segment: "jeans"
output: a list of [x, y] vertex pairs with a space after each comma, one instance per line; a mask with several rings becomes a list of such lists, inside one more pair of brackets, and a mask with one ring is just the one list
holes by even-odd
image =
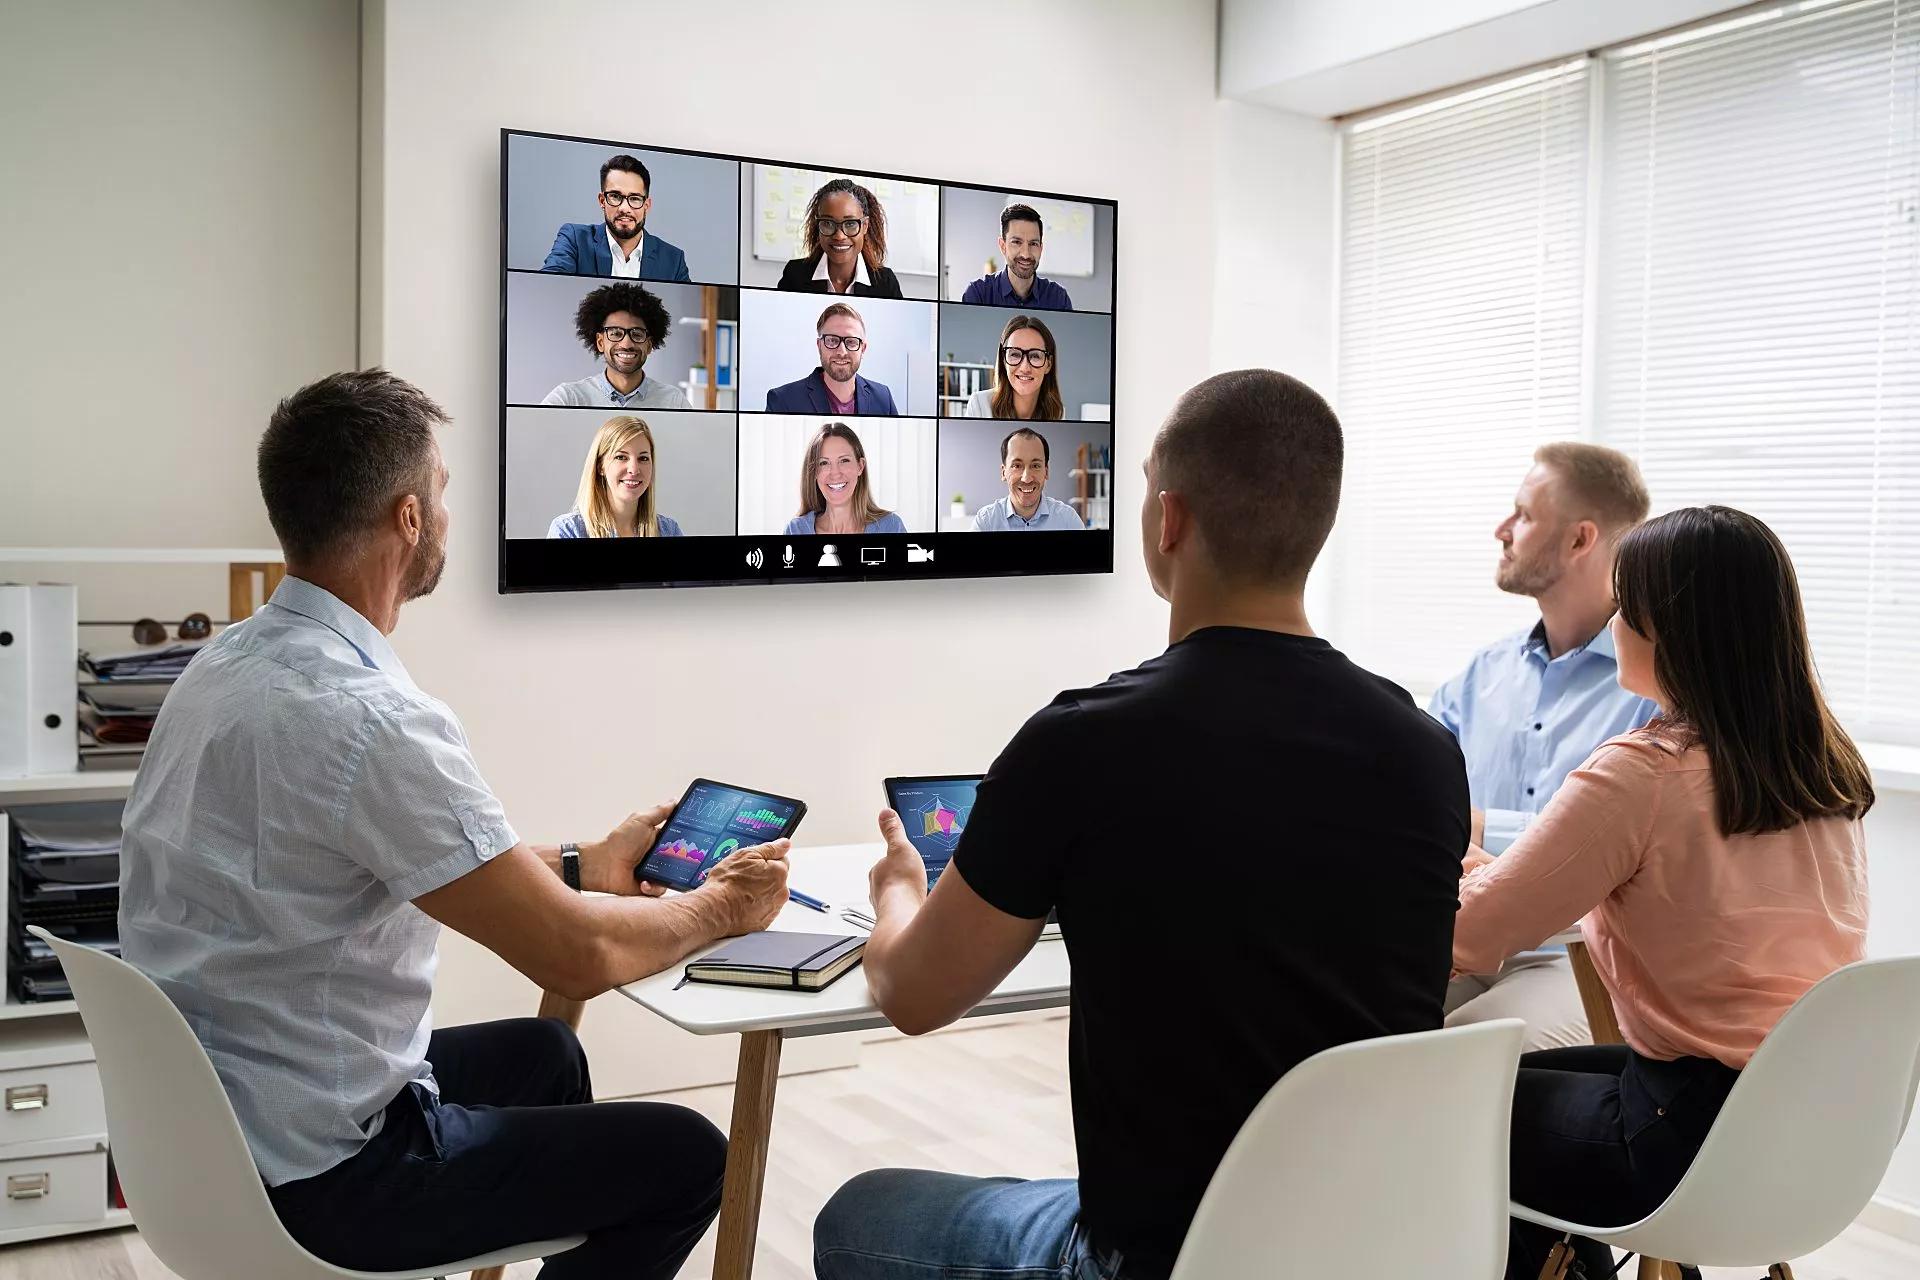
[[[1657, 1208], [1684, 1177], [1740, 1073], [1711, 1059], [1689, 1058], [1662, 1062], [1642, 1057], [1623, 1044], [1546, 1050], [1521, 1057], [1513, 1108], [1510, 1185], [1512, 1198], [1531, 1208], [1578, 1222], [1615, 1226], [1636, 1222]], [[1516, 1219], [1512, 1222], [1507, 1280], [1535, 1280], [1558, 1233]], [[1574, 1237], [1575, 1255], [1591, 1280], [1609, 1275], [1614, 1265], [1610, 1249], [1590, 1239]]]
[[546, 1260], [542, 1280], [613, 1276], [665, 1280], [675, 1275], [718, 1211], [726, 1151], [725, 1137], [700, 1114], [677, 1106], [644, 1102], [594, 1103], [585, 1055], [569, 1027], [550, 1019], [519, 1019], [436, 1030], [427, 1050], [441, 1097], [411, 1083], [386, 1107], [383, 1129], [349, 1159], [314, 1177], [269, 1188], [269, 1198], [292, 1237], [321, 1259], [349, 1269], [386, 1270], [432, 1266], [539, 1239], [585, 1233], [587, 1243]]
[[1078, 1182], [1071, 1179], [1028, 1181], [1010, 1178], [977, 1178], [920, 1170], [887, 1169], [863, 1173], [842, 1186], [822, 1210], [814, 1226], [814, 1269], [819, 1280], [1119, 1280], [1123, 1260], [1116, 1252], [1097, 1250], [1079, 1220]]

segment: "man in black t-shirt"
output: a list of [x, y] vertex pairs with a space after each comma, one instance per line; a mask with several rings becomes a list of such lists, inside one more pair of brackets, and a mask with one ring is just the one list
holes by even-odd
[[1168, 650], [1096, 687], [1063, 693], [1024, 725], [981, 783], [968, 828], [933, 894], [896, 814], [881, 814], [887, 851], [869, 877], [877, 924], [864, 956], [870, 987], [891, 1022], [912, 1034], [949, 1024], [987, 995], [1032, 946], [1055, 907], [1073, 966], [1070, 1073], [1079, 1180], [1015, 1181], [892, 1169], [863, 1174], [838, 1191], [815, 1223], [815, 1268], [821, 1280], [924, 1276], [933, 1268], [1152, 1280], [1168, 1276], [1212, 1172], [1248, 1114], [1278, 1079], [1304, 1058], [1344, 1042], [1440, 1027], [1469, 807], [1463, 760], [1454, 739], [1396, 686], [1357, 667], [1310, 631], [1302, 604], [1305, 579], [1335, 519], [1342, 462], [1341, 428], [1327, 404], [1299, 381], [1252, 369], [1211, 377], [1181, 398], [1159, 433], [1147, 462], [1142, 545], [1153, 587], [1172, 607]]

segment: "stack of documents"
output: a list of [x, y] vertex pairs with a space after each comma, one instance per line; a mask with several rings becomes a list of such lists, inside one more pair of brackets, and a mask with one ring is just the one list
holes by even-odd
[[120, 653], [96, 655], [84, 650], [79, 653], [80, 669], [95, 679], [106, 682], [124, 680], [170, 681], [178, 678], [203, 645], [198, 641], [153, 648], [143, 648]]
[[10, 810], [10, 856], [8, 940], [10, 986], [21, 1001], [70, 998], [70, 991], [50, 948], [24, 931], [28, 924], [38, 925], [57, 935], [117, 952], [117, 914], [123, 801], [21, 807]]
[[168, 688], [166, 684], [127, 684], [82, 686], [78, 689], [80, 722], [95, 743], [116, 745], [145, 743], [149, 738], [160, 707]]

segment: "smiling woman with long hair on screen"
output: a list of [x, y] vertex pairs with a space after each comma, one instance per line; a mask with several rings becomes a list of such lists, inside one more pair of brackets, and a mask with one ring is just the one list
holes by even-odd
[[996, 383], [969, 396], [962, 417], [1058, 421], [1064, 417], [1064, 402], [1059, 386], [1057, 348], [1051, 329], [1039, 319], [1022, 314], [1014, 316], [1006, 323], [996, 348]]
[[803, 219], [803, 256], [787, 262], [777, 286], [780, 290], [822, 292], [897, 298], [904, 296], [895, 274], [886, 265], [886, 217], [880, 201], [869, 189], [843, 177], [825, 183], [812, 196]]
[[866, 453], [856, 433], [844, 422], [828, 422], [816, 433], [803, 459], [799, 478], [800, 510], [784, 529], [787, 535], [908, 532], [900, 515], [880, 507], [872, 496]]
[[673, 537], [684, 536], [680, 527], [671, 517], [657, 514], [655, 477], [656, 455], [652, 432], [644, 420], [627, 414], [609, 418], [597, 431], [585, 458], [574, 511], [554, 518], [549, 527], [548, 538]]

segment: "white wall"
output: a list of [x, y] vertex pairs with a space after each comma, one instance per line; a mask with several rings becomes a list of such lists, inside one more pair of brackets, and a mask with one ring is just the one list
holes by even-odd
[[[1095, 682], [1163, 647], [1165, 618], [1137, 565], [1137, 469], [1154, 427], [1177, 393], [1209, 371], [1205, 342], [1168, 343], [1150, 317], [1211, 315], [1210, 273], [1166, 270], [1165, 245], [1183, 243], [1204, 263], [1212, 169], [1204, 146], [1213, 118], [1214, 9], [1209, 0], [982, 4], [968, 15], [967, 31], [1019, 31], [1024, 61], [1003, 61], [957, 36], [953, 10], [932, 1], [869, 6], [849, 31], [822, 29], [819, 10], [772, 1], [711, 7], [571, 0], [534, 9], [497, 0], [465, 4], [456, 23], [437, 4], [398, 0], [372, 7], [368, 102], [383, 109], [369, 188], [385, 192], [365, 285], [380, 341], [362, 352], [429, 390], [457, 419], [442, 436], [453, 474], [450, 567], [436, 595], [409, 607], [393, 640], [417, 679], [462, 715], [480, 763], [525, 837], [556, 840], [601, 831], [628, 808], [674, 797], [694, 773], [748, 782], [809, 800], [805, 844], [871, 839], [884, 775], [984, 767], [1021, 722], [1061, 688]], [[1109, 577], [804, 586], [505, 597], [496, 596], [498, 129], [508, 126], [939, 176], [1017, 188], [1127, 194], [1145, 173], [1178, 201], [1137, 195], [1123, 208], [1117, 308], [1122, 317], [1117, 398], [1118, 572]], [[529, 985], [452, 937], [445, 948], [440, 1017], [502, 1016], [534, 1008]], [[677, 56], [645, 59], [649, 119], [609, 84], [603, 32], [628, 21], [672, 32]], [[625, 1043], [635, 1087], [655, 1087], [730, 1064], [731, 1045], [690, 1045], [649, 1029], [646, 1044]], [[1008, 150], [979, 144], [985, 106], [1014, 99], [1072, 145]], [[589, 1011], [587, 1038], [655, 1022], [632, 1009]], [[843, 102], [858, 124], [822, 126], [816, 107]], [[627, 678], [638, 658], [647, 683], [637, 700]], [[1152, 95], [1128, 70], [1155, 67]]]
[[1368, 0], [1363, 4], [1348, 0], [1221, 0], [1219, 84], [1221, 95], [1321, 116], [1336, 116], [1467, 83], [1645, 35], [1740, 6], [1741, 0]]
[[0, 439], [0, 545], [273, 545], [253, 481], [253, 441], [278, 398], [308, 379], [351, 364], [354, 356], [357, 6], [352, 0], [164, 0], [138, 5], [69, 0], [0, 6], [0, 383], [8, 391]]

